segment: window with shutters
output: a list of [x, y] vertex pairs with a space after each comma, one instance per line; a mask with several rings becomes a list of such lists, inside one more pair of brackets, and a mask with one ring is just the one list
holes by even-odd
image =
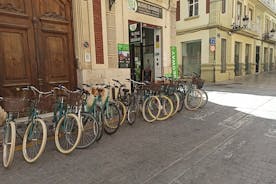
[[180, 19], [180, 0], [177, 1], [176, 15], [176, 21], [179, 21]]
[[222, 0], [222, 13], [225, 13], [226, 11], [226, 0]]
[[223, 39], [222, 37], [221, 42], [221, 73], [225, 73], [226, 71], [226, 57], [227, 59], [226, 54], [226, 39]]
[[206, 0], [206, 12], [207, 14], [210, 13], [210, 0]]

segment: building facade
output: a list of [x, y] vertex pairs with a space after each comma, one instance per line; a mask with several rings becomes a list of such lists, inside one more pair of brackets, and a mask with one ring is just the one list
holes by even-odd
[[[78, 79], [79, 83], [109, 82], [112, 77], [123, 81], [127, 78], [132, 78], [139, 81], [144, 79], [143, 70], [149, 67], [152, 72], [152, 80], [171, 70], [170, 53], [170, 47], [176, 44], [176, 27], [175, 23], [176, 5], [176, 1], [158, 0], [118, 0], [114, 1], [106, 0], [77, 0], [73, 2], [75, 41], [75, 51], [78, 62]], [[84, 47], [85, 44], [90, 46]]]
[[[123, 81], [128, 77], [137, 80], [153, 80], [162, 75], [171, 71], [171, 57], [170, 52], [171, 46], [176, 46], [176, 27], [175, 23], [176, 5], [176, 0], [50, 0], [0, 0], [0, 96], [7, 96], [15, 94], [19, 86], [34, 85], [43, 90], [47, 90], [58, 84], [63, 84], [70, 88], [86, 83], [109, 82], [112, 77]], [[151, 70], [151, 75], [144, 75], [144, 70]]]
[[270, 71], [275, 69], [276, 52], [276, 4], [275, 0], [233, 0], [229, 1], [223, 0], [188, 0], [179, 0], [177, 3], [177, 13], [176, 17], [177, 23], [177, 43], [179, 52], [178, 57], [184, 75], [189, 74], [194, 71], [201, 74], [202, 78], [212, 82], [233, 79], [237, 76], [241, 76], [261, 72]]

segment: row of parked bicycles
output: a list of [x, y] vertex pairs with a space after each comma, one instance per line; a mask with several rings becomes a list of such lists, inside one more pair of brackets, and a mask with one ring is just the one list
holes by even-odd
[[[208, 98], [207, 94], [202, 88], [204, 82], [198, 74], [194, 73], [191, 78], [178, 79], [176, 80], [165, 77], [160, 77], [160, 81], [156, 83], [144, 82], [138, 82], [128, 78], [124, 83], [114, 79], [108, 84], [83, 84], [81, 89], [71, 90], [61, 85], [55, 87], [51, 90], [47, 92], [40, 91], [33, 86], [29, 86], [19, 89], [23, 94], [19, 97], [7, 98], [0, 97], [0, 104], [7, 113], [3, 127], [3, 137], [2, 141], [3, 155], [3, 166], [6, 168], [10, 167], [13, 162], [17, 139], [21, 139], [23, 156], [28, 163], [32, 163], [38, 160], [45, 150], [47, 139], [52, 136], [54, 139], [57, 150], [64, 154], [70, 154], [75, 148], [83, 149], [88, 147], [101, 139], [104, 133], [108, 134], [112, 134], [116, 133], [120, 126], [126, 122], [131, 125], [135, 123], [140, 114], [146, 122], [163, 121], [173, 116], [185, 108], [193, 111], [206, 105]], [[21, 118], [26, 127], [22, 134], [16, 129], [17, 120]], [[50, 113], [51, 120], [43, 118], [43, 114]], [[126, 86], [131, 86], [131, 90]]]

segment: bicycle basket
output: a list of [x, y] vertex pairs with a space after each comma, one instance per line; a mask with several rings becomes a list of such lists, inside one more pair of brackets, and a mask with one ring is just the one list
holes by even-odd
[[82, 102], [82, 94], [80, 93], [72, 93], [68, 94], [65, 98], [65, 104], [72, 106], [77, 106], [81, 104]]
[[49, 96], [44, 97], [46, 96], [44, 96], [40, 97], [39, 101], [37, 105], [37, 109], [40, 110], [41, 113], [52, 112], [54, 107], [54, 105], [56, 102], [57, 101], [55, 96], [53, 95]]
[[8, 112], [14, 112], [21, 113], [28, 112], [29, 109], [31, 104], [30, 105], [30, 100], [23, 98], [13, 97], [15, 98], [10, 97], [8, 98], [4, 98], [4, 100], [0, 102], [0, 104], [5, 111]]
[[203, 87], [205, 81], [203, 79], [199, 78], [193, 78], [192, 80], [192, 84], [195, 84], [199, 90], [200, 89]]
[[0, 127], [3, 126], [7, 116], [7, 114], [1, 106], [0, 107]]

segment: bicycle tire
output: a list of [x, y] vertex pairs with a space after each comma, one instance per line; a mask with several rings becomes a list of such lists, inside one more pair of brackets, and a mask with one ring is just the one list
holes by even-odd
[[[154, 122], [159, 117], [161, 110], [161, 103], [158, 97], [156, 96], [151, 96], [147, 98], [144, 102], [142, 108], [142, 115], [144, 120], [150, 123]], [[157, 108], [158, 111], [157, 111], [156, 115], [153, 115], [151, 110], [148, 109], [148, 104], [149, 106], [152, 101], [152, 104], [150, 105], [155, 105], [155, 108]], [[148, 112], [150, 117], [152, 118], [150, 119], [148, 118], [146, 114]], [[156, 110], [156, 109], [152, 109], [155, 110]]]
[[[58, 150], [60, 152], [64, 154], [70, 154], [77, 146], [78, 145], [81, 138], [82, 130], [81, 126], [82, 127], [81, 123], [79, 119], [76, 115], [72, 113], [68, 113], [59, 120], [56, 127], [55, 132], [55, 143]], [[63, 148], [59, 139], [59, 137], [64, 137], [62, 136], [60, 136], [64, 128], [70, 128], [69, 130], [70, 132], [69, 134], [72, 134], [71, 130], [72, 131], [77, 129], [76, 137], [73, 143], [71, 141], [67, 135], [67, 134], [65, 134], [65, 138], [68, 146], [72, 146], [69, 148]], [[65, 127], [62, 126], [64, 122], [66, 122], [70, 119], [64, 119], [67, 118], [72, 118], [76, 123], [76, 125], [77, 127], [70, 125], [70, 127], [68, 123], [65, 124]]]
[[131, 100], [128, 107], [127, 114], [127, 121], [129, 125], [133, 125], [135, 122], [137, 117], [138, 111], [139, 110], [137, 105], [139, 104], [136, 104], [136, 99], [134, 95], [133, 97], [132, 95]]
[[197, 110], [200, 106], [202, 101], [202, 94], [199, 89], [194, 89], [192, 90], [188, 93], [187, 93], [185, 97], [184, 104], [187, 110], [193, 111]]
[[179, 97], [179, 107], [177, 111], [177, 112], [181, 112], [183, 110], [184, 104], [184, 94], [182, 92], [178, 91], [177, 93]]
[[114, 102], [109, 102], [109, 105], [104, 107], [103, 114], [103, 126], [105, 133], [109, 134], [110, 135], [116, 133], [120, 126], [121, 119], [119, 109]]
[[120, 122], [120, 126], [123, 125], [124, 121], [125, 122], [127, 114], [127, 110], [125, 104], [122, 102], [118, 100], [118, 101], [115, 102], [120, 112], [121, 120]]
[[92, 115], [88, 113], [83, 113], [85, 112], [81, 113], [81, 121], [83, 129], [81, 138], [79, 143], [77, 146], [78, 149], [84, 149], [88, 147], [94, 143], [96, 142], [98, 136], [99, 130], [99, 125], [95, 117]]
[[[26, 130], [25, 131], [23, 138], [22, 146], [22, 150], [23, 156], [26, 162], [31, 163], [35, 162], [41, 156], [45, 149], [47, 140], [47, 128], [45, 123], [42, 119], [38, 119], [38, 118], [33, 120], [34, 122], [29, 123]], [[41, 143], [39, 148], [37, 152], [34, 152], [34, 155], [31, 155], [29, 147], [30, 148], [34, 148], [40, 143], [38, 142], [42, 142]], [[39, 139], [40, 135], [39, 129], [36, 125], [40, 124], [42, 129], [42, 139], [41, 141]], [[31, 133], [31, 136], [37, 136], [38, 134], [38, 137], [31, 137], [31, 143], [27, 142], [30, 140], [29, 137]], [[34, 145], [33, 141], [37, 142]]]
[[[158, 98], [162, 98], [160, 99], [161, 107], [161, 112], [159, 116], [157, 118], [158, 121], [163, 121], [169, 118], [172, 114], [174, 110], [174, 108], [172, 100], [168, 97], [164, 95], [162, 95]], [[166, 100], [168, 103], [169, 107], [170, 108], [166, 109], [166, 104], [164, 100]]]
[[[6, 132], [6, 130], [4, 131], [3, 136], [3, 165], [5, 168], [9, 168], [11, 165], [13, 161], [14, 157], [15, 150], [16, 138], [16, 129], [15, 122], [11, 121], [9, 123], [8, 121], [4, 127], [5, 128], [7, 128], [11, 131], [10, 132]], [[8, 144], [11, 147], [9, 148], [8, 149]], [[10, 140], [10, 144], [9, 142]]]
[[103, 114], [102, 109], [98, 104], [97, 106], [96, 104], [95, 109], [93, 113], [94, 118], [95, 117], [98, 123], [99, 127], [98, 127], [99, 129], [98, 134], [96, 140], [97, 142], [100, 141], [101, 137], [102, 138], [104, 132], [103, 128], [104, 130], [103, 125]]
[[171, 94], [173, 95], [167, 96], [172, 100], [173, 104], [173, 111], [171, 115], [169, 116], [173, 116], [178, 112], [180, 103], [180, 98], [178, 94], [176, 93]]
[[203, 108], [208, 102], [208, 96], [207, 92], [203, 89], [200, 89], [200, 90], [202, 93], [202, 102], [200, 106], [200, 108]]

